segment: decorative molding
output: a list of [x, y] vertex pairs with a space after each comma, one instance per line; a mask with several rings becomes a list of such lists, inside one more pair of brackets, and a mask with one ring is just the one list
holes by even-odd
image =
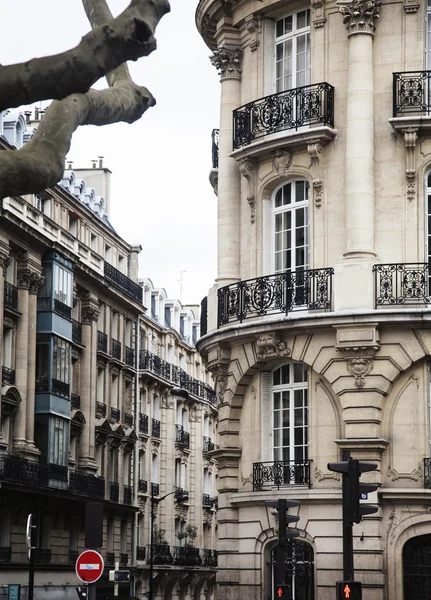
[[151, 444], [151, 453], [153, 456], [157, 456], [159, 452], [160, 443], [155, 441], [152, 441]]
[[176, 503], [174, 511], [175, 519], [179, 519], [182, 523], [187, 521], [188, 511], [188, 506], [184, 504], [180, 503]]
[[212, 526], [213, 518], [213, 513], [211, 510], [205, 509], [203, 511], [203, 525], [207, 527], [211, 527]]
[[310, 140], [310, 142], [307, 146], [307, 151], [311, 160], [310, 168], [313, 178], [312, 182], [314, 201], [317, 208], [321, 208], [323, 201], [323, 193], [322, 172], [321, 161], [320, 161], [323, 150], [322, 144], [317, 140]]
[[292, 152], [285, 148], [283, 149], [279, 149], [271, 151], [272, 157], [273, 168], [280, 177], [286, 177], [289, 173], [289, 168], [292, 162], [293, 154]]
[[17, 286], [20, 290], [21, 289], [29, 290], [30, 284], [31, 284], [32, 272], [30, 268], [26, 267], [18, 267], [17, 272]]
[[419, 7], [419, 2], [416, 0], [403, 0], [403, 4], [405, 12], [408, 14], [415, 13], [418, 11]]
[[224, 401], [224, 395], [226, 391], [228, 382], [228, 371], [229, 365], [225, 363], [219, 363], [209, 368], [209, 369], [212, 374], [214, 379], [214, 383], [217, 394], [218, 402], [221, 403]]
[[260, 43], [261, 19], [258, 15], [252, 14], [245, 17], [245, 24], [246, 28], [250, 35], [250, 41], [249, 45], [251, 52], [256, 51]]
[[343, 18], [343, 22], [349, 32], [348, 37], [355, 34], [363, 34], [374, 35], [376, 23], [380, 16], [379, 14], [382, 3], [380, 0], [337, 0], [336, 4]]
[[218, 196], [218, 169], [213, 169], [210, 171], [209, 180], [211, 185], [216, 196]]
[[325, 16], [324, 7], [324, 0], [311, 0], [311, 20], [315, 29], [323, 27], [327, 20]]
[[99, 316], [100, 312], [98, 309], [93, 306], [85, 306], [81, 307], [81, 320], [83, 324], [90, 324], [97, 321]]
[[286, 342], [277, 337], [274, 332], [257, 335], [256, 350], [258, 360], [266, 360], [275, 357], [290, 356], [291, 351], [288, 347]]
[[323, 200], [323, 185], [321, 179], [313, 179], [312, 183], [313, 185], [313, 194], [316, 207], [319, 208], [322, 206]]
[[418, 129], [416, 128], [408, 128], [403, 130], [406, 153], [406, 171], [407, 193], [407, 199], [411, 202], [416, 198], [416, 176], [415, 153]]
[[30, 278], [29, 289], [29, 293], [34, 295], [38, 295], [37, 294], [45, 279], [45, 277], [37, 273], [33, 272], [32, 271]]
[[170, 410], [174, 409], [174, 405], [175, 403], [174, 398], [169, 392], [167, 393], [161, 394], [160, 403], [161, 408], [165, 409]]
[[232, 48], [223, 47], [217, 49], [210, 58], [211, 64], [218, 70], [221, 81], [228, 79], [241, 79], [242, 73], [242, 63], [243, 51], [240, 47]]
[[396, 510], [394, 507], [389, 517], [390, 522], [387, 535], [388, 536], [390, 545], [393, 545], [396, 537], [395, 532], [395, 531], [399, 526], [398, 518], [396, 514]]
[[409, 381], [411, 381], [415, 383], [416, 385], [416, 387], [419, 391], [419, 384], [420, 380], [418, 376], [415, 374], [411, 374], [409, 378]]
[[374, 366], [374, 357], [379, 348], [379, 345], [371, 345], [367, 346], [346, 346], [335, 348], [346, 360], [347, 369], [351, 375], [355, 380], [355, 386], [361, 390], [365, 384], [365, 378], [372, 370]]
[[389, 465], [388, 467], [387, 476], [393, 481], [401, 479], [409, 479], [414, 481], [418, 481], [422, 479], [423, 475], [423, 470], [421, 462], [418, 462], [418, 466], [409, 473], [399, 473]]
[[190, 407], [189, 412], [189, 420], [192, 422], [200, 422], [201, 418], [202, 405], [198, 404], [199, 403], [195, 403]]
[[248, 190], [247, 201], [250, 207], [251, 213], [250, 219], [252, 224], [254, 224], [256, 219], [256, 206], [254, 193], [255, 191], [255, 187], [256, 171], [255, 166], [256, 164], [254, 160], [249, 158], [241, 158], [239, 161], [239, 168], [240, 172], [244, 177], [247, 181], [248, 185]]

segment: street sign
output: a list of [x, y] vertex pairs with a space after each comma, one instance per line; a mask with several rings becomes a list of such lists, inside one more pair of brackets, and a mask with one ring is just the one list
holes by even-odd
[[368, 500], [368, 493], [361, 493], [360, 495], [360, 499], [363, 500]]
[[355, 581], [336, 581], [336, 596], [337, 600], [362, 600], [362, 586], [361, 582]]
[[8, 587], [8, 600], [20, 600], [20, 584], [9, 584]]
[[110, 570], [109, 573], [109, 581], [113, 581], [118, 583], [121, 582], [130, 582], [130, 571], [126, 570]]
[[85, 583], [90, 584], [95, 582], [102, 576], [104, 567], [104, 561], [102, 556], [97, 552], [93, 550], [86, 550], [80, 554], [76, 562], [75, 569], [77, 575], [80, 580]]

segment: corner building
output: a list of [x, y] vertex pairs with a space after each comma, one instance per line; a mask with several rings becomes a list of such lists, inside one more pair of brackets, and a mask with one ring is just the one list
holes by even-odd
[[354, 527], [354, 565], [367, 600], [425, 599], [431, 582], [430, 451], [430, 355], [431, 351], [429, 265], [431, 163], [430, 56], [431, 7], [413, 0], [388, 4], [373, 0], [293, 2], [285, 0], [242, 1], [200, 0], [196, 15], [197, 28], [213, 53], [211, 61], [221, 76], [220, 130], [214, 132], [213, 168], [209, 178], [218, 197], [218, 277], [203, 305], [208, 315], [208, 328], [197, 346], [215, 377], [218, 407], [218, 595], [227, 600], [272, 599], [277, 522], [264, 500], [282, 498], [300, 500], [298, 529], [301, 537], [289, 542], [285, 578], [292, 586], [292, 600], [328, 600], [335, 597], [335, 581], [342, 579], [341, 480], [327, 469], [327, 463], [348, 456], [376, 463], [379, 470], [361, 477], [380, 486], [367, 502], [378, 504], [380, 510]]

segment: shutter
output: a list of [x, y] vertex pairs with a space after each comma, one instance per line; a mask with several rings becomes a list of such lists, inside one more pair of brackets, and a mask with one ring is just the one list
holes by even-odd
[[264, 71], [264, 96], [270, 95], [275, 92], [275, 23], [274, 19], [264, 18], [264, 61], [263, 65]]
[[271, 274], [273, 270], [272, 249], [272, 200], [263, 199], [263, 213], [262, 217], [263, 231], [262, 236], [263, 234], [262, 246], [263, 250], [262, 265], [263, 266], [262, 275], [267, 275]]
[[260, 387], [261, 409], [261, 421], [262, 443], [262, 462], [271, 461], [273, 460], [273, 436], [272, 413], [271, 390], [271, 372], [260, 372]]

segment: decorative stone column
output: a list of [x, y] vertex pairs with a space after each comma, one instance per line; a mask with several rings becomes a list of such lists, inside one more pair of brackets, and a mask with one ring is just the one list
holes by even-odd
[[83, 299], [81, 307], [82, 333], [82, 342], [84, 346], [81, 357], [81, 368], [80, 389], [81, 409], [85, 417], [86, 421], [81, 437], [80, 444], [79, 467], [80, 469], [92, 472], [97, 471], [97, 466], [95, 458], [95, 435], [97, 368], [97, 321], [99, 314], [97, 297], [91, 295]]
[[241, 69], [243, 50], [238, 47], [223, 46], [216, 50], [211, 58], [211, 62], [219, 71], [221, 83], [221, 98], [218, 177], [218, 271], [217, 282], [219, 287], [238, 281], [240, 277], [240, 198], [241, 190], [239, 169], [236, 160], [228, 156], [232, 151], [233, 111], [241, 105]]
[[31, 454], [41, 454], [35, 446], [34, 439], [35, 400], [36, 385], [36, 347], [37, 325], [37, 294], [39, 289], [43, 283], [44, 277], [37, 273], [32, 273], [30, 277], [28, 303], [28, 340], [27, 371], [28, 375], [27, 382], [27, 398], [26, 421], [26, 433], [27, 451]]
[[374, 131], [373, 40], [376, 21], [379, 17], [381, 2], [377, 0], [338, 0], [337, 4], [348, 33], [348, 54], [345, 179], [346, 239], [344, 258], [349, 264], [344, 275], [344, 290], [336, 308], [372, 308], [372, 279], [371, 266], [375, 263], [374, 238]]

